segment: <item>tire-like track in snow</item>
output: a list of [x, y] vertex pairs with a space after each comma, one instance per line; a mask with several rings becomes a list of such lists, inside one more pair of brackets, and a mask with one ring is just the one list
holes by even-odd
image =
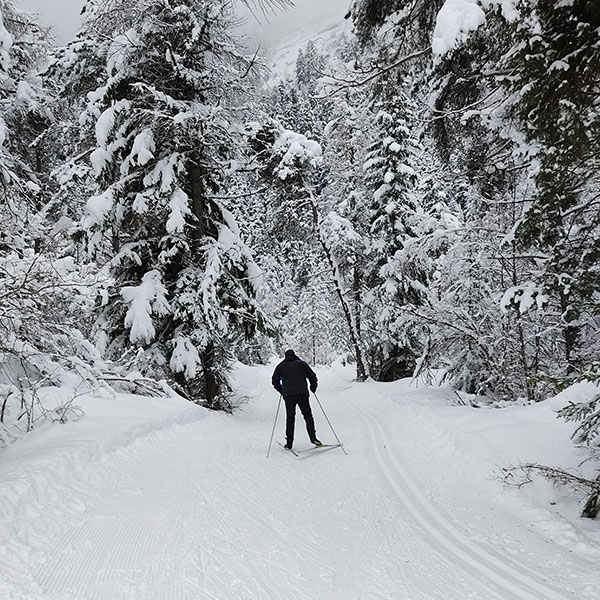
[[541, 573], [536, 577], [532, 571], [526, 573], [514, 564], [510, 564], [496, 553], [492, 554], [470, 540], [457, 530], [439, 513], [416, 483], [401, 459], [389, 446], [387, 440], [390, 439], [381, 423], [355, 401], [348, 403], [359, 413], [367, 426], [372, 449], [377, 464], [390, 489], [413, 519], [420, 525], [433, 551], [438, 552], [442, 549], [452, 556], [456, 563], [477, 576], [477, 581], [487, 580], [500, 598], [507, 600], [568, 600], [574, 596], [544, 582]]

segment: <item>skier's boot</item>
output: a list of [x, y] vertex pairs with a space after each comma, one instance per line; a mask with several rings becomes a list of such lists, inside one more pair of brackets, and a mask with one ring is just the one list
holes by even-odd
[[293, 444], [293, 442], [289, 441], [284, 445], [284, 448], [287, 450], [292, 450]]
[[321, 441], [320, 442], [317, 438], [313, 438], [311, 441], [314, 445], [318, 447], [323, 445]]

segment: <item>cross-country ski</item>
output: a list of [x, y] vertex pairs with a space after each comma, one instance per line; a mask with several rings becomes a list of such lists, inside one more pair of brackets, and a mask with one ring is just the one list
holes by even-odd
[[298, 451], [295, 450], [291, 448], [287, 448], [285, 444], [278, 441], [277, 442], [277, 443], [284, 451], [289, 453], [297, 457], [299, 456]]
[[321, 451], [324, 452], [328, 450], [332, 450], [337, 448], [342, 449], [342, 444], [321, 444], [321, 445], [297, 450], [298, 454], [303, 455], [307, 455], [308, 453]]

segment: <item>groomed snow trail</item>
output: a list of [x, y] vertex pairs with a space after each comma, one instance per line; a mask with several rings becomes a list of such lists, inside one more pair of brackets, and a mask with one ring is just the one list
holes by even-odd
[[[340, 371], [320, 371], [319, 397], [350, 455], [338, 449], [316, 450], [296, 458], [274, 444], [268, 461], [265, 456], [278, 398], [269, 387], [270, 368], [241, 368], [238, 372], [241, 393], [254, 397], [236, 417], [217, 415], [193, 423], [174, 425], [146, 436], [109, 457], [112, 470], [100, 467], [87, 509], [36, 552], [40, 559], [33, 577], [47, 600], [203, 600], [568, 600], [593, 600], [600, 588], [600, 577], [593, 563], [581, 559], [537, 534], [484, 486], [478, 486], [477, 459], [461, 450], [459, 440], [429, 417], [427, 409], [411, 400], [422, 391], [394, 388], [393, 400], [379, 384], [352, 384], [348, 376], [340, 380]], [[319, 436], [325, 443], [334, 441], [317, 403], [312, 401]], [[302, 420], [298, 414], [296, 448], [309, 447]], [[282, 440], [284, 418], [281, 414], [276, 436]]]

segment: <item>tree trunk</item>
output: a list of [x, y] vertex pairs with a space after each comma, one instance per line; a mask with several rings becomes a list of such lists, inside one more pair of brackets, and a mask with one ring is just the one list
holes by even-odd
[[582, 517], [591, 518], [595, 518], [600, 510], [600, 474], [596, 480], [597, 485], [588, 499], [586, 503], [582, 513]]
[[203, 376], [205, 385], [206, 401], [208, 407], [217, 409], [222, 407], [218, 406], [219, 386], [215, 373], [214, 356], [214, 344], [210, 341], [206, 348], [200, 355], [203, 369]]
[[349, 332], [352, 345], [354, 349], [356, 361], [357, 377], [358, 382], [367, 380], [367, 370], [365, 366], [359, 341], [359, 336], [356, 330], [356, 325], [353, 320], [350, 308], [344, 296], [339, 277], [339, 273], [330, 250], [319, 232], [318, 231], [319, 240], [324, 251], [332, 271], [332, 275], [335, 285], [337, 294], [341, 304], [348, 327]]
[[[525, 389], [528, 402], [535, 402], [535, 385], [530, 375], [530, 370], [527, 351], [527, 346], [525, 338], [525, 333], [522, 324], [520, 314], [516, 318], [516, 322], [519, 345], [519, 359], [523, 373]], [[516, 256], [516, 248], [514, 242], [512, 245], [512, 258], [511, 262], [512, 272], [512, 285], [516, 287], [518, 284], [518, 276]]]
[[341, 284], [338, 270], [331, 252], [320, 230], [318, 209], [312, 193], [307, 189], [313, 212], [313, 224], [321, 246], [323, 249], [332, 271], [332, 276], [336, 290], [348, 327], [351, 343], [354, 349], [358, 381], [365, 381], [368, 377], [359, 341], [359, 334], [356, 328], [356, 323], [354, 322], [350, 308], [345, 298]]
[[570, 305], [569, 298], [566, 294], [560, 293], [560, 303], [564, 326], [562, 332], [565, 345], [565, 357], [567, 368], [567, 374], [572, 374], [575, 370], [574, 354], [577, 348], [577, 344], [579, 335], [579, 327], [571, 325], [576, 319], [577, 315]]
[[189, 164], [191, 207], [192, 214], [196, 217], [191, 237], [196, 241], [202, 238], [205, 232], [204, 227], [206, 204], [206, 192], [202, 174], [202, 168], [196, 164]]

